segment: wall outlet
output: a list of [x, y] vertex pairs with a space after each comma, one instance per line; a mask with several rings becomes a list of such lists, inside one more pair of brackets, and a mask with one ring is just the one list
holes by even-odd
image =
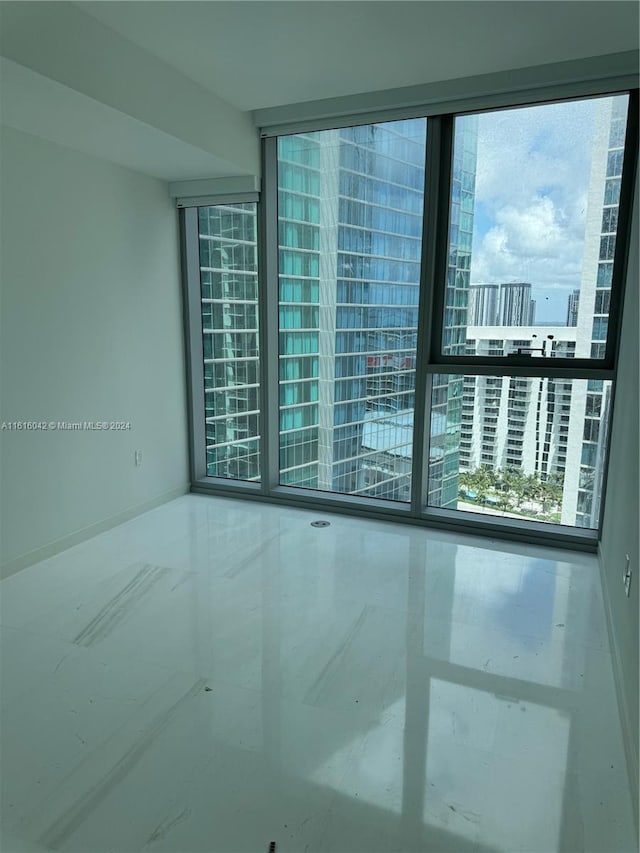
[[136, 466], [141, 466], [142, 464], [142, 450], [136, 450], [134, 455], [135, 465]]
[[626, 596], [628, 597], [630, 596], [630, 592], [632, 576], [632, 572], [630, 566], [630, 558], [628, 554], [625, 557], [625, 568], [623, 576], [623, 580]]

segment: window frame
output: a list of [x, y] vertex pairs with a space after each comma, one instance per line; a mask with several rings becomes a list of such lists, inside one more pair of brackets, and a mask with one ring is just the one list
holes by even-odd
[[[620, 340], [621, 314], [632, 226], [631, 217], [637, 164], [638, 94], [632, 74], [618, 78], [593, 80], [475, 98], [464, 97], [449, 103], [437, 102], [371, 113], [355, 113], [270, 127], [262, 132], [262, 165], [263, 189], [258, 198], [242, 196], [237, 200], [256, 200], [258, 220], [258, 311], [260, 334], [260, 394], [261, 482], [237, 481], [207, 476], [204, 449], [204, 386], [199, 296], [200, 286], [197, 222], [197, 206], [229, 202], [227, 195], [179, 200], [188, 386], [191, 486], [193, 492], [252, 498], [319, 511], [339, 512], [391, 521], [401, 521], [456, 532], [465, 532], [589, 551], [597, 550], [605, 502], [609, 448], [604, 468], [598, 529], [593, 529], [470, 513], [427, 505], [432, 379], [437, 374], [486, 375], [611, 380], [611, 419], [615, 405], [615, 380]], [[339, 494], [280, 484], [279, 409], [279, 313], [277, 141], [279, 135], [359, 125], [379, 121], [420, 117], [428, 120], [417, 346], [411, 502], [404, 504], [385, 499]], [[609, 333], [605, 359], [532, 359], [528, 356], [444, 356], [440, 352], [449, 232], [449, 195], [453, 149], [453, 122], [456, 115], [628, 93], [629, 105], [609, 313]]]
[[[240, 486], [250, 492], [261, 492], [261, 482], [245, 480], [234, 480], [218, 476], [211, 476], [207, 474], [205, 380], [204, 361], [205, 357], [202, 324], [199, 229], [198, 212], [201, 207], [224, 206], [245, 203], [256, 203], [256, 223], [258, 231], [257, 249], [258, 253], [258, 294], [260, 290], [260, 243], [259, 234], [261, 221], [259, 195], [255, 193], [244, 193], [235, 195], [193, 196], [178, 199], [178, 211], [183, 289], [183, 323], [186, 346], [187, 402], [189, 425], [189, 466], [192, 487], [198, 484], [211, 484], [215, 489]], [[263, 396], [262, 357], [259, 349], [259, 366], [258, 373], [260, 380], [259, 400], [261, 405]], [[258, 300], [258, 328], [260, 328], [260, 300]], [[259, 417], [260, 428], [263, 423]]]
[[[589, 370], [591, 378], [611, 378], [616, 365], [619, 342], [621, 315], [631, 232], [631, 214], [637, 162], [638, 114], [638, 89], [622, 92], [603, 92], [578, 98], [569, 96], [551, 101], [527, 102], [499, 108], [505, 111], [540, 105], [561, 103], [629, 93], [629, 98], [622, 167], [620, 196], [618, 204], [617, 227], [612, 268], [607, 342], [604, 359], [584, 358], [553, 358], [553, 369]], [[436, 247], [435, 278], [432, 290], [431, 309], [432, 330], [428, 364], [446, 367], [466, 365], [474, 371], [489, 364], [496, 364], [503, 368], [532, 370], [531, 356], [513, 354], [502, 356], [492, 356], [489, 360], [481, 355], [447, 355], [442, 353], [443, 326], [446, 289], [446, 272], [449, 243], [450, 213], [449, 189], [452, 171], [455, 117], [498, 112], [494, 107], [485, 110], [463, 111], [441, 116], [443, 144], [441, 151], [440, 177], [443, 183], [440, 189], [435, 224], [438, 234]], [[536, 359], [536, 374], [554, 375], [544, 365], [547, 359]], [[595, 377], [593, 371], [603, 372], [602, 376]]]

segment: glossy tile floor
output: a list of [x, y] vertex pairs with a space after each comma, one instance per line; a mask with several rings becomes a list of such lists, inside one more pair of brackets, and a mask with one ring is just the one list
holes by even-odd
[[596, 558], [327, 514], [328, 528], [311, 528], [317, 513], [187, 495], [2, 582], [2, 809], [5, 823], [3, 853], [26, 850], [99, 851], [241, 851], [265, 853], [273, 840], [279, 853], [411, 851], [597, 851], [601, 853], [636, 849]]

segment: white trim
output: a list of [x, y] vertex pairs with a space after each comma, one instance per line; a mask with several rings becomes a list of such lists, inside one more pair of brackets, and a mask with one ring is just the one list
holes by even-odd
[[169, 197], [177, 198], [215, 197], [251, 193], [256, 194], [260, 192], [261, 184], [260, 178], [254, 175], [238, 175], [209, 179], [178, 181], [168, 183]]
[[4, 579], [32, 565], [55, 555], [95, 536], [174, 499], [189, 493], [190, 485], [186, 483], [178, 487], [170, 490], [148, 500], [130, 507], [123, 511], [65, 536], [52, 542], [28, 552], [3, 564], [0, 568], [0, 578]]

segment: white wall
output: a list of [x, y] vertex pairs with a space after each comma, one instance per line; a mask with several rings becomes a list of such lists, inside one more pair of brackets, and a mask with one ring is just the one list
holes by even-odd
[[[188, 480], [184, 366], [176, 211], [167, 196], [167, 184], [35, 137], [3, 127], [0, 139], [2, 328], [0, 358], [0, 421], [130, 421], [131, 430], [115, 432], [1, 431], [1, 561], [7, 573], [45, 552], [52, 543], [71, 544], [74, 535], [149, 505], [185, 487]], [[134, 467], [134, 449], [143, 449], [143, 466]]]
[[[616, 394], [605, 512], [600, 552], [601, 568], [613, 647], [619, 702], [627, 739], [627, 750], [631, 757], [632, 796], [637, 824], [638, 818], [638, 737], [639, 649], [639, 591], [640, 573], [639, 524], [640, 516], [639, 495], [640, 481], [639, 458], [639, 364], [638, 235], [639, 229], [638, 200], [640, 189], [636, 186], [633, 235], [624, 307], [620, 362]], [[622, 578], [626, 553], [630, 556], [630, 564], [633, 574], [630, 598], [625, 597]]]

